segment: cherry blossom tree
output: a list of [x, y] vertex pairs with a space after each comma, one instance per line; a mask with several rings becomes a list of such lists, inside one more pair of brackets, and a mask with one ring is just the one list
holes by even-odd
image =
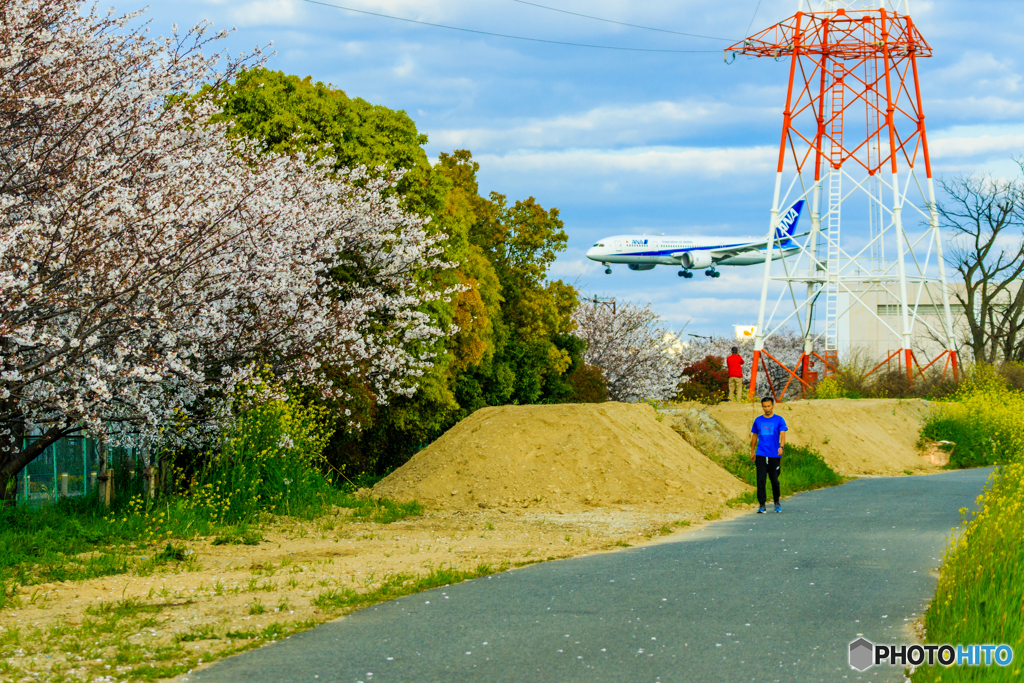
[[[679, 360], [686, 366], [702, 361], [708, 356], [712, 356], [724, 358], [731, 354], [731, 348], [736, 346], [745, 360], [744, 377], [749, 381], [754, 342], [753, 338], [738, 340], [728, 337], [691, 337], [687, 344], [680, 349]], [[785, 397], [791, 399], [801, 395], [802, 385], [785, 370], [765, 358], [765, 364], [758, 372], [758, 384], [756, 394], [760, 396], [771, 395], [773, 391], [781, 397], [781, 393], [788, 383], [789, 387]], [[796, 368], [803, 353], [804, 343], [802, 336], [795, 331], [785, 329], [769, 337], [764, 348], [773, 356], [790, 368]], [[824, 355], [823, 345], [818, 344], [815, 349], [820, 355]], [[821, 363], [817, 361], [816, 365], [820, 371]]]
[[402, 212], [396, 197], [381, 197], [401, 176], [370, 178], [363, 168], [334, 172], [331, 160], [272, 154], [252, 141], [226, 138], [224, 127], [208, 121], [218, 110], [215, 86], [260, 60], [258, 54], [237, 59], [203, 53], [217, 38], [204, 26], [153, 41], [142, 29], [130, 30], [138, 15], [101, 15], [75, 0], [0, 0], [0, 496], [10, 500], [15, 475], [57, 438], [82, 430], [104, 438], [175, 439], [191, 444], [214, 431], [226, 397], [266, 369], [283, 382], [294, 379], [345, 409], [346, 386], [363, 385], [380, 402], [416, 391], [416, 378], [429, 366], [432, 343], [452, 330], [439, 329], [422, 310], [425, 302], [451, 293], [431, 289], [422, 273], [451, 267], [440, 258], [442, 235], [430, 235], [422, 218]]
[[583, 358], [586, 363], [600, 369], [606, 380], [609, 396], [612, 400], [628, 402], [647, 400], [666, 400], [674, 397], [680, 376], [680, 366], [671, 352], [677, 344], [677, 338], [660, 325], [660, 318], [649, 305], [642, 307], [627, 303], [618, 303], [613, 307], [583, 300], [574, 315], [577, 326], [576, 334], [588, 344]]

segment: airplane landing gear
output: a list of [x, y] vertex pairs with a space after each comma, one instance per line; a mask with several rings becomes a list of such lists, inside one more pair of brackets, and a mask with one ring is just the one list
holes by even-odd
[[607, 267], [604, 272], [608, 275], [612, 274], [612, 271], [610, 267]]
[[689, 270], [683, 269], [678, 272], [678, 276], [681, 277], [688, 279], [693, 277], [693, 275]]
[[713, 268], [705, 271], [705, 275], [712, 278], [716, 278], [720, 277], [720, 273]]

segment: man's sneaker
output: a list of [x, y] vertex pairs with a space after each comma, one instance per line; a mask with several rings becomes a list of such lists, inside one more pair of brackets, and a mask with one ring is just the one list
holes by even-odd
[[781, 505], [777, 503], [776, 503], [774, 507], [774, 512], [777, 513], [781, 513], [782, 509]]
[[766, 509], [763, 505], [758, 508], [757, 513], [760, 514], [766, 513]]

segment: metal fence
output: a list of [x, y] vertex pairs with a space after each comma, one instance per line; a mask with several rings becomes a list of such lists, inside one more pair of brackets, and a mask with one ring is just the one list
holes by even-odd
[[[90, 495], [97, 491], [97, 479], [100, 463], [97, 440], [78, 436], [62, 438], [44, 450], [42, 454], [26, 466], [18, 476], [18, 502], [39, 502], [56, 500], [62, 497], [77, 497]], [[133, 488], [133, 484], [141, 483], [143, 465], [136, 449], [108, 448], [108, 466], [116, 473], [117, 477]], [[29, 437], [26, 444], [33, 440]]]

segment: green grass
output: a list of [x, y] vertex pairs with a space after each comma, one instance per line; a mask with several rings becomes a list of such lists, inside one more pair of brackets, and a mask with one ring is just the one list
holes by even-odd
[[[213, 536], [212, 544], [259, 544], [262, 539], [258, 524], [218, 524], [203, 516], [202, 512], [188, 507], [181, 498], [170, 496], [152, 505], [140, 507], [139, 498], [119, 501], [113, 510], [106, 510], [96, 498], [66, 499], [42, 506], [22, 505], [0, 509], [0, 610], [13, 601], [17, 587], [60, 581], [78, 581], [134, 572], [145, 576], [167, 567], [196, 569], [194, 558], [179, 541]], [[418, 502], [400, 503], [385, 499], [357, 498], [351, 490], [334, 489], [322, 511], [326, 513], [335, 506], [351, 510], [350, 521], [386, 524], [422, 514], [423, 508]]]
[[416, 501], [401, 503], [386, 499], [361, 499], [349, 494], [343, 499], [344, 507], [351, 508], [353, 519], [383, 524], [389, 524], [410, 517], [422, 515], [424, 509], [422, 505]]
[[[783, 453], [780, 478], [781, 496], [786, 497], [802, 491], [818, 489], [839, 485], [847, 480], [830, 468], [816, 451], [809, 447], [786, 444]], [[756, 468], [754, 463], [750, 461], [749, 453], [737, 453], [732, 456], [712, 458], [722, 467], [749, 485], [756, 487]], [[757, 502], [756, 492], [747, 492], [726, 502], [729, 507], [742, 507]], [[768, 497], [772, 496], [770, 480], [766, 485]]]

